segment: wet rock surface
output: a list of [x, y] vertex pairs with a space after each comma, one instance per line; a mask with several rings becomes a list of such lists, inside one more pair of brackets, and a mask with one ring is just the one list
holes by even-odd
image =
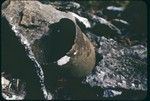
[[[5, 61], [2, 66], [2, 71], [6, 72], [11, 73], [13, 78], [18, 78], [25, 81], [27, 83], [26, 90], [26, 94], [32, 94], [24, 99], [63, 99], [67, 100], [76, 99], [105, 99], [127, 99], [134, 100], [146, 98], [147, 90], [147, 42], [146, 44], [147, 36], [146, 38], [147, 32], [147, 25], [145, 21], [146, 12], [134, 12], [135, 8], [139, 8], [140, 2], [126, 2], [122, 7], [122, 3], [117, 3], [113, 2], [109, 3], [100, 1], [101, 6], [98, 6], [96, 1], [91, 3], [87, 1], [87, 5], [84, 5], [85, 2], [76, 2], [66, 1], [68, 2], [58, 1], [53, 2], [47, 1], [13, 1], [4, 3], [2, 6], [2, 16], [5, 18], [1, 20], [4, 21], [3, 25], [11, 31], [8, 32], [2, 29], [2, 36], [6, 39], [12, 39], [12, 43], [3, 39], [2, 49], [10, 49], [12, 45], [16, 47], [22, 47], [17, 50], [17, 54], [23, 54], [25, 59], [30, 63], [21, 64], [25, 62], [17, 63], [18, 62], [8, 57], [10, 62]], [[95, 47], [96, 53], [96, 63], [95, 67], [91, 73], [85, 77], [80, 79], [76, 78], [72, 78], [72, 80], [67, 80], [61, 77], [61, 72], [59, 76], [53, 71], [57, 71], [57, 69], [50, 70], [48, 66], [57, 67], [55, 64], [47, 64], [45, 56], [47, 49], [43, 50], [40, 46], [39, 40], [45, 40], [48, 35], [47, 32], [51, 32], [50, 25], [54, 25], [59, 22], [63, 18], [67, 18], [71, 20], [78, 25], [81, 29], [91, 41]], [[30, 71], [30, 73], [27, 77], [23, 77], [26, 73], [18, 71], [21, 67], [32, 67], [24, 70], [27, 72]], [[5, 54], [9, 53], [13, 57], [19, 56], [13, 51], [9, 51], [1, 51]], [[33, 83], [27, 81], [29, 75], [32, 75]], [[68, 47], [62, 47], [60, 46], [58, 51], [61, 51], [61, 49], [68, 50], [69, 44]], [[137, 20], [135, 17], [132, 17], [132, 13], [136, 13], [137, 15], [141, 15], [142, 17], [137, 16]], [[35, 92], [40, 92], [41, 96], [35, 96]], [[146, 9], [142, 1], [142, 10]], [[13, 63], [13, 68], [10, 69], [10, 63]], [[144, 25], [145, 27], [139, 27], [138, 25]], [[61, 52], [62, 56], [67, 52]], [[145, 19], [140, 21], [138, 18]], [[30, 86], [36, 84], [36, 87]], [[131, 17], [130, 16], [126, 16], [131, 13]], [[1, 58], [5, 57], [6, 59], [6, 54]], [[143, 23], [141, 24], [135, 24], [137, 23]], [[58, 56], [54, 57], [58, 59]], [[16, 72], [12, 72], [13, 69]], [[35, 91], [33, 92], [32, 87]], [[53, 31], [58, 31], [57, 29]], [[45, 43], [46, 46], [48, 43]], [[62, 43], [60, 42], [58, 45]], [[55, 46], [52, 48], [56, 48]]]

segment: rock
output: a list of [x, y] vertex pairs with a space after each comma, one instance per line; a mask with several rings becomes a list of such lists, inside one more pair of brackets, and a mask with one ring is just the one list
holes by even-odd
[[138, 2], [134, 1], [132, 3], [131, 1], [125, 10], [121, 15], [122, 19], [123, 19], [128, 22], [130, 23], [130, 25], [129, 30], [128, 30], [130, 34], [128, 35], [130, 36], [132, 40], [137, 40], [141, 42], [148, 40], [146, 39], [147, 37], [147, 27], [148, 29], [147, 24], [147, 7], [146, 2], [142, 1]]
[[23, 100], [24, 99], [26, 94], [25, 87], [25, 83], [22, 81], [18, 79], [14, 79], [14, 77], [11, 81], [11, 79], [7, 79], [5, 78], [6, 74], [4, 73], [5, 74], [1, 74], [1, 78], [2, 90], [2, 97], [6, 100]]
[[6, 88], [6, 86], [8, 86], [10, 82], [10, 81], [6, 79], [3, 77], [1, 77], [1, 81], [2, 89]]
[[93, 23], [91, 29], [90, 30], [94, 33], [100, 36], [111, 37], [117, 37], [121, 35], [122, 33], [119, 28], [118, 28], [110, 22], [105, 19], [101, 17], [99, 17], [95, 15], [89, 15], [91, 16], [90, 19], [91, 17], [90, 21], [91, 19]]
[[105, 90], [104, 93], [103, 97], [113, 97], [119, 95], [123, 94], [122, 93], [121, 91], [117, 91], [108, 89], [109, 90]]
[[121, 33], [121, 37], [127, 36], [129, 34], [128, 29], [129, 31], [130, 24], [126, 21], [122, 19], [114, 19], [110, 21], [112, 22], [111, 23], [117, 27], [119, 30], [120, 28]]
[[[90, 84], [92, 86], [99, 86], [103, 88], [120, 88], [137, 90], [141, 90], [146, 91], [147, 89], [147, 69], [146, 71], [147, 65], [147, 59], [146, 61], [147, 55], [147, 48], [143, 46], [135, 46], [128, 48], [123, 47], [118, 44], [117, 42], [112, 39], [108, 39], [104, 37], [99, 37], [99, 42], [100, 46], [97, 52], [103, 56], [103, 58], [98, 64], [96, 67], [95, 73], [88, 76], [87, 77], [86, 82]], [[139, 50], [139, 47], [143, 47], [141, 48]]]
[[76, 2], [71, 1], [67, 1], [63, 2], [64, 1], [58, 1], [52, 2], [54, 1], [42, 1], [38, 0], [41, 2], [45, 4], [49, 4], [53, 5], [56, 9], [63, 11], [74, 11], [79, 9], [80, 8], [80, 4]]
[[[54, 23], [58, 22], [61, 18], [68, 18], [74, 20], [74, 17], [69, 13], [62, 12], [57, 10], [50, 5], [46, 5], [39, 3], [41, 2], [35, 1], [26, 1], [28, 2], [20, 1], [11, 1], [9, 5], [8, 5], [6, 9], [5, 7], [2, 11], [2, 15], [6, 16], [7, 20], [12, 23], [10, 24], [14, 27], [15, 25], [16, 30], [22, 31], [23, 29], [24, 31], [22, 33], [29, 42], [33, 43], [35, 39], [37, 39], [39, 38], [48, 31], [48, 25]], [[32, 33], [32, 36], [29, 34], [26, 33]], [[17, 4], [14, 6], [15, 2]], [[46, 11], [42, 11], [45, 10], [46, 8]], [[52, 13], [49, 13], [50, 12]]]
[[109, 6], [105, 8], [104, 7], [103, 13], [106, 17], [107, 15], [107, 19], [110, 20], [118, 18], [120, 18], [120, 16], [125, 9], [126, 8], [119, 6], [121, 7], [115, 6]]
[[125, 8], [121, 7], [109, 6], [105, 9], [115, 11], [120, 11], [120, 12], [125, 10], [123, 9]]
[[74, 13], [71, 13], [77, 20], [83, 24], [84, 24], [85, 28], [90, 28], [91, 26], [89, 21], [87, 21], [89, 20], [85, 18], [78, 15]]

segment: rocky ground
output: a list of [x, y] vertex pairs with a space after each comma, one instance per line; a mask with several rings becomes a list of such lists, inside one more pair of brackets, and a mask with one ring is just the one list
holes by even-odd
[[[2, 96], [6, 99], [37, 99], [35, 92], [42, 90], [46, 90], [44, 95], [48, 95], [44, 99], [62, 99], [69, 100], [76, 99], [98, 99], [96, 100], [105, 99], [123, 99], [134, 100], [145, 99], [147, 92], [147, 17], [146, 4], [141, 1], [113, 1], [109, 2], [105, 1], [79, 1], [75, 2], [71, 1], [59, 1], [51, 2], [48, 0], [47, 0], [26, 6], [22, 3], [14, 6], [8, 2], [4, 2], [2, 12], [4, 21], [2, 26], [5, 26], [2, 29], [2, 37], [5, 38], [2, 42], [2, 53], [5, 55], [2, 55], [2, 70], [1, 76], [2, 90]], [[61, 80], [55, 81], [52, 80], [51, 82], [56, 82], [49, 85], [44, 85], [43, 74], [44, 70], [42, 71], [39, 66], [43, 61], [39, 55], [38, 51], [39, 47], [35, 46], [38, 44], [33, 44], [34, 40], [39, 39], [47, 30], [47, 25], [51, 24], [56, 22], [63, 17], [69, 18], [75, 21], [77, 24], [94, 45], [96, 50], [96, 64], [94, 69], [91, 73], [81, 80], [65, 81]], [[6, 49], [10, 57], [3, 59], [6, 55]], [[42, 99], [42, 93], [37, 93], [40, 95], [38, 99]], [[13, 65], [17, 67], [14, 69], [9, 69]], [[33, 76], [32, 70], [37, 71], [38, 77], [36, 73], [35, 71]], [[30, 62], [30, 59], [27, 59], [27, 55], [31, 58], [32, 62]], [[37, 55], [34, 50], [29, 50], [35, 47]], [[19, 41], [15, 36], [22, 38]], [[24, 59], [26, 59], [27, 63], [23, 63]], [[45, 75], [45, 83], [48, 80]], [[8, 58], [11, 62], [6, 63]], [[20, 68], [23, 67], [22, 71], [17, 69]], [[6, 26], [7, 31], [3, 30]], [[36, 90], [31, 93], [30, 94], [31, 90]], [[8, 34], [12, 32], [12, 36]], [[15, 51], [18, 51], [16, 56]], [[32, 67], [36, 67], [40, 69], [37, 69]], [[33, 15], [36, 18], [32, 18]], [[33, 33], [30, 35], [27, 33]], [[6, 47], [7, 45], [12, 47]], [[19, 54], [25, 54], [23, 55], [17, 55]], [[26, 68], [31, 66], [32, 68]], [[35, 83], [31, 83], [32, 80]], [[31, 5], [34, 7], [30, 8]], [[40, 84], [41, 88], [38, 87]], [[23, 13], [19, 12], [23, 11]], [[20, 25], [16, 25], [19, 23]], [[7, 33], [8, 35], [4, 35]], [[33, 21], [32, 23], [31, 18]], [[39, 82], [35, 81], [38, 80]]]

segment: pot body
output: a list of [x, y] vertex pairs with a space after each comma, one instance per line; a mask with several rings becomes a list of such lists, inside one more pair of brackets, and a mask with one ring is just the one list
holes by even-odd
[[93, 69], [95, 65], [95, 49], [93, 45], [90, 41], [84, 34], [77, 25], [76, 27], [77, 33], [76, 32], [76, 37], [74, 45], [73, 45], [71, 50], [67, 53], [67, 56], [71, 57], [69, 62], [63, 66], [61, 67], [64, 68], [65, 73], [63, 74], [65, 75], [76, 77], [83, 77], [89, 74]]
[[[45, 68], [47, 73], [52, 70], [60, 71], [63, 76], [72, 77], [82, 77], [88, 75], [92, 70], [94, 68], [96, 59], [95, 58], [95, 49], [91, 42], [81, 30], [75, 22], [69, 19], [65, 18], [63, 18], [57, 23], [53, 25], [49, 28], [50, 32], [46, 35], [40, 39], [36, 40], [32, 46], [33, 51], [37, 59], [41, 65]], [[54, 66], [53, 62], [57, 64]], [[64, 63], [59, 63], [59, 61], [63, 62]], [[61, 60], [61, 58], [64, 58], [64, 60]]]

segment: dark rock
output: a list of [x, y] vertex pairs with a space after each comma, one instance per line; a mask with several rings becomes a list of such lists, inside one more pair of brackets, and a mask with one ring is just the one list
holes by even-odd
[[92, 28], [89, 30], [96, 34], [100, 36], [111, 37], [111, 38], [118, 37], [122, 34], [119, 28], [118, 28], [114, 25], [105, 19], [101, 17], [99, 17], [95, 15], [88, 15], [90, 16], [90, 20], [94, 23], [92, 23]]
[[146, 41], [147, 39], [146, 40], [147, 36], [147, 6], [145, 2], [143, 1], [135, 2], [137, 1], [133, 1], [129, 3], [129, 5], [122, 14], [123, 15], [121, 15], [124, 20], [130, 23], [129, 31], [130, 33], [129, 37], [130, 35], [132, 39], [133, 40]]
[[125, 8], [123, 7], [109, 6], [103, 9], [103, 14], [106, 15], [108, 20], [117, 19], [115, 18], [120, 18], [120, 14], [121, 15]]
[[117, 27], [119, 30], [120, 28], [121, 34], [122, 38], [123, 36], [127, 36], [129, 33], [129, 29], [130, 25], [127, 21], [120, 19], [114, 19], [110, 22]]

